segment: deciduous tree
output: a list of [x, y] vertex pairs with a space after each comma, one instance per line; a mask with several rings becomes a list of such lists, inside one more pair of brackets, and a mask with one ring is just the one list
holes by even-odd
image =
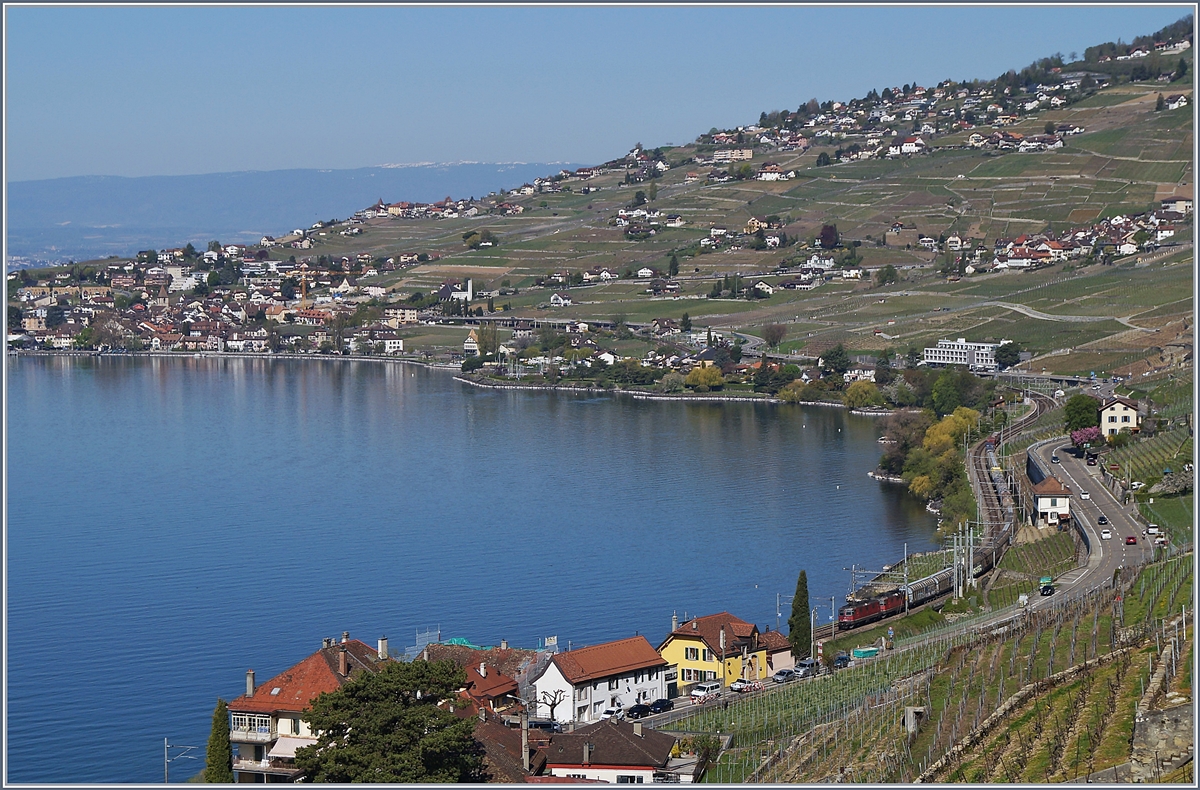
[[315, 744], [296, 751], [296, 764], [311, 782], [386, 782], [397, 783], [478, 781], [481, 763], [472, 736], [476, 718], [460, 718], [438, 706], [438, 702], [457, 699], [457, 690], [465, 684], [465, 673], [450, 661], [434, 662], [386, 662], [378, 673], [363, 673], [335, 691], [321, 694], [302, 717], [319, 736]]
[[1096, 399], [1084, 394], [1076, 394], [1069, 399], [1064, 406], [1065, 423], [1067, 431], [1074, 431], [1093, 426], [1099, 425], [1099, 403]]

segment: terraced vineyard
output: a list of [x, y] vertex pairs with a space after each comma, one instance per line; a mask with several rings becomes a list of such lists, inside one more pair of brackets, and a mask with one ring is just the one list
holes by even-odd
[[[920, 776], [927, 781], [970, 782], [981, 781], [1028, 782], [1065, 781], [1128, 761], [1136, 705], [1145, 690], [1159, 645], [1154, 636], [1192, 593], [1192, 556], [1188, 555], [1123, 574], [1118, 585], [1019, 618], [978, 635], [970, 625], [950, 627], [910, 642], [911, 647], [838, 673], [698, 712], [672, 725], [682, 731], [732, 734], [730, 746], [704, 777], [708, 782], [910, 782]], [[1009, 568], [1029, 570], [1072, 548], [1061, 540], [1047, 540], [1015, 549]], [[915, 734], [905, 728], [905, 708], [924, 708], [924, 715]], [[1190, 688], [1190, 672], [1173, 679], [1172, 688]], [[954, 749], [969, 732], [977, 742], [970, 749]]]
[[1119, 464], [1123, 474], [1128, 473], [1131, 480], [1143, 481], [1150, 485], [1162, 477], [1166, 468], [1178, 472], [1184, 464], [1191, 461], [1193, 444], [1186, 428], [1180, 428], [1162, 432], [1150, 438], [1137, 440], [1122, 448], [1111, 452], [1108, 457], [1109, 464]]

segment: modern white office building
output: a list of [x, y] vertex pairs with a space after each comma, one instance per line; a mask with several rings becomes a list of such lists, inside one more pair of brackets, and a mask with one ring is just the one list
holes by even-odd
[[1002, 340], [998, 343], [968, 343], [965, 338], [959, 338], [955, 341], [944, 339], [939, 340], [937, 347], [924, 349], [924, 363], [935, 365], [964, 365], [973, 370], [993, 371], [997, 369], [994, 350], [1011, 341]]

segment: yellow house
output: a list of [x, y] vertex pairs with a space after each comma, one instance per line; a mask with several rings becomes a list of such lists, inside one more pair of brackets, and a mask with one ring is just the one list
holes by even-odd
[[767, 646], [761, 639], [757, 627], [726, 612], [695, 618], [676, 627], [658, 648], [659, 654], [676, 670], [680, 691], [686, 691], [687, 686], [704, 681], [720, 681], [725, 687], [740, 678], [758, 680], [768, 677]]

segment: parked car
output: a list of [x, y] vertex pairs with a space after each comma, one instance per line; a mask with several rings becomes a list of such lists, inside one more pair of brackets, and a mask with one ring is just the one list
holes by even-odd
[[1159, 546], [1163, 546], [1167, 545], [1168, 541], [1165, 535], [1157, 535], [1154, 540], [1154, 545]]
[[713, 681], [698, 684], [690, 691], [690, 697], [693, 702], [703, 702], [711, 698], [720, 697], [722, 693], [722, 688], [721, 683]]
[[1152, 523], [1147, 526], [1146, 533], [1150, 535], [1156, 535], [1160, 534], [1160, 530], [1157, 524]]
[[619, 720], [623, 719], [625, 714], [621, 709], [615, 708], [608, 708], [603, 711], [600, 716], [600, 720], [616, 719]]
[[740, 678], [731, 683], [729, 687], [731, 691], [740, 693], [753, 690], [756, 681]]
[[1098, 524], [1102, 526], [1109, 524], [1109, 521], [1106, 516], [1100, 515], [1098, 519]]
[[772, 680], [776, 683], [785, 683], [796, 679], [796, 674], [794, 670], [786, 668], [778, 670], [772, 677]]
[[1140, 481], [1135, 481], [1130, 484], [1130, 489], [1134, 491], [1140, 490], [1145, 484]]
[[1080, 496], [1081, 500], [1090, 500], [1090, 493], [1086, 490], [1080, 492]]
[[1111, 539], [1111, 532], [1107, 529], [1102, 529], [1100, 536], [1102, 540], [1107, 540]]
[[1041, 587], [1040, 594], [1043, 596], [1049, 596], [1054, 593], [1055, 589], [1052, 585], [1046, 585]]
[[798, 678], [805, 678], [817, 674], [818, 670], [818, 665], [815, 659], [811, 658], [804, 658], [797, 662], [795, 673]]
[[832, 664], [835, 669], [839, 669], [847, 667], [850, 662], [850, 655], [844, 652], [840, 652], [834, 659]]
[[1097, 466], [1097, 458], [1094, 456], [1088, 456], [1085, 463], [1089, 466]]
[[647, 716], [652, 715], [652, 711], [649, 705], [641, 704], [633, 705], [626, 711], [625, 716], [628, 719], [641, 719]]
[[672, 701], [668, 699], [658, 699], [653, 702], [649, 706], [652, 714], [659, 714], [673, 709], [674, 705]]
[[1135, 536], [1130, 535], [1126, 537], [1125, 542], [1126, 545], [1137, 545], [1137, 540]]
[[529, 729], [543, 730], [549, 732], [563, 732], [562, 724], [554, 720], [538, 718], [530, 718], [527, 723]]

